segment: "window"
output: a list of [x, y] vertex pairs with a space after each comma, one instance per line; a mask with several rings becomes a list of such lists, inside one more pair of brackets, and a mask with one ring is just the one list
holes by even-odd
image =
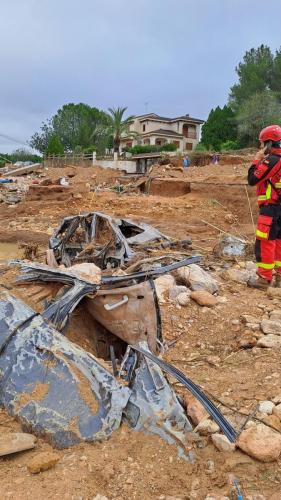
[[143, 132], [145, 132], [146, 126], [147, 125], [143, 124]]
[[186, 142], [186, 150], [192, 150], [193, 148], [193, 144], [188, 142]]

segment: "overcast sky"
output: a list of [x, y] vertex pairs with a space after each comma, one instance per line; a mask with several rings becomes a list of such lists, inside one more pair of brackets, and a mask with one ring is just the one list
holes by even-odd
[[[127, 106], [129, 114], [142, 114], [147, 111], [169, 116], [175, 116], [188, 113], [192, 116], [205, 119], [213, 106], [226, 104], [230, 86], [236, 81], [235, 67], [242, 58], [246, 50], [264, 43], [274, 50], [281, 46], [281, 0], [153, 0], [0, 0], [0, 133], [25, 143], [47, 118], [51, 117], [62, 104], [84, 102], [102, 109], [118, 106]], [[21, 145], [0, 136], [0, 152], [10, 152]]]

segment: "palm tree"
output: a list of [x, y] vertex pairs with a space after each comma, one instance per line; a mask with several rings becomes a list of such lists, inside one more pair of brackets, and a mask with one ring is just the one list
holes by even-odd
[[128, 107], [123, 108], [119, 107], [117, 108], [108, 108], [109, 113], [106, 114], [108, 118], [109, 124], [107, 129], [109, 134], [113, 136], [114, 152], [119, 152], [119, 149], [122, 135], [126, 134], [132, 137], [136, 135], [136, 133], [130, 131], [130, 125], [135, 117], [132, 115], [124, 119], [124, 114]]

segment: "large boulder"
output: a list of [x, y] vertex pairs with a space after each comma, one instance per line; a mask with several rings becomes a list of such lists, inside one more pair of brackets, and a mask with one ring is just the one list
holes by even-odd
[[217, 303], [217, 299], [213, 295], [208, 292], [204, 290], [201, 290], [197, 291], [193, 291], [190, 296], [191, 298], [201, 306], [210, 307], [214, 307]]
[[281, 347], [281, 337], [280, 335], [268, 334], [269, 335], [265, 335], [259, 339], [258, 338], [257, 345], [259, 347], [272, 348], [276, 348]]
[[198, 425], [200, 422], [208, 417], [208, 413], [207, 412], [203, 406], [191, 393], [187, 392], [188, 393], [184, 396], [184, 400], [187, 408], [187, 413], [190, 418], [195, 425]]
[[204, 270], [199, 266], [195, 264], [190, 264], [192, 265], [182, 267], [178, 269], [175, 273], [176, 279], [178, 284], [182, 284], [190, 288], [194, 291], [203, 290], [207, 291], [212, 294], [218, 291], [218, 285], [215, 279], [209, 273]]
[[281, 435], [271, 429], [263, 424], [259, 424], [259, 425], [249, 428], [243, 431], [239, 437], [237, 443], [236, 443], [239, 448], [253, 458], [254, 458], [263, 462], [271, 462], [278, 459], [281, 452]]
[[250, 271], [243, 269], [243, 270], [235, 268], [231, 268], [233, 269], [228, 269], [223, 271], [221, 274], [222, 278], [226, 280], [227, 281], [234, 281], [234, 282], [247, 284], [247, 283], [251, 276], [251, 271]]
[[281, 321], [273, 320], [266, 320], [266, 319], [261, 322], [261, 328], [264, 334], [265, 333], [266, 334], [281, 335]]
[[215, 434], [212, 434], [211, 438], [215, 446], [219, 451], [229, 453], [234, 451], [236, 447], [237, 446], [233, 443], [231, 443], [225, 435], [217, 433], [213, 433]]
[[165, 303], [165, 295], [169, 293], [174, 286], [175, 284], [175, 279], [172, 275], [166, 274], [154, 280], [156, 291], [157, 296], [160, 303], [161, 304]]

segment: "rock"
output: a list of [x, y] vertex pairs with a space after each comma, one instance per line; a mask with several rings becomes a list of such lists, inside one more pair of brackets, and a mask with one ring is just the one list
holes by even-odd
[[209, 420], [211, 419], [207, 419], [202, 421], [197, 425], [196, 430], [200, 435], [206, 435], [216, 433], [220, 430], [218, 425], [213, 421]]
[[[274, 415], [266, 415], [263, 419], [264, 422], [270, 425], [276, 429], [277, 430], [281, 432], [281, 425], [280, 418], [277, 414], [272, 414]], [[275, 407], [273, 410], [273, 413], [275, 412]], [[280, 415], [281, 417], [281, 407], [280, 409]]]
[[275, 417], [276, 415], [279, 419], [280, 421], [281, 419], [281, 404], [278, 404], [278, 405], [274, 407], [272, 412]]
[[254, 323], [256, 324], [250, 323], [246, 323], [246, 327], [251, 330], [251, 331], [256, 332], [260, 330], [260, 323]]
[[208, 414], [201, 403], [190, 393], [186, 393], [188, 394], [185, 394], [184, 399], [187, 409], [187, 414], [195, 425], [199, 424], [202, 420], [207, 418]]
[[100, 494], [98, 494], [91, 500], [109, 500], [108, 497], [105, 496]]
[[74, 199], [82, 199], [82, 194], [80, 193], [74, 193], [73, 196]]
[[59, 461], [60, 457], [57, 453], [53, 452], [41, 452], [43, 453], [39, 453], [29, 461], [28, 460], [27, 467], [29, 471], [30, 472], [34, 474], [45, 471], [53, 467]]
[[266, 292], [268, 297], [273, 298], [281, 298], [281, 288], [268, 287], [267, 292]]
[[49, 235], [53, 235], [55, 229], [51, 227], [49, 227], [48, 229], [47, 227], [46, 234]]
[[244, 349], [251, 348], [257, 345], [257, 340], [252, 333], [248, 332], [244, 332], [240, 338], [238, 343], [239, 347]]
[[247, 261], [245, 264], [246, 269], [250, 271], [256, 271], [257, 267], [255, 262], [251, 261]]
[[32, 434], [24, 433], [7, 433], [2, 431], [0, 435], [0, 456], [3, 456], [18, 452], [27, 450], [31, 449], [35, 447], [36, 439]]
[[[213, 250], [214, 254], [221, 259], [237, 261], [237, 259], [244, 259], [248, 255], [250, 255], [249, 250], [249, 244], [239, 239], [229, 235], [221, 235], [218, 242], [215, 246]], [[252, 254], [252, 248], [251, 251]]]
[[281, 323], [281, 310], [277, 309], [279, 310], [274, 310], [270, 312], [270, 320], [275, 321], [280, 321]]
[[271, 415], [273, 410], [275, 406], [271, 401], [263, 401], [259, 403], [259, 412], [264, 413], [268, 415]]
[[252, 324], [256, 324], [260, 321], [254, 316], [252, 316], [247, 314], [243, 314], [242, 316], [241, 314], [241, 319], [242, 323], [246, 324], [248, 323]]
[[217, 302], [221, 304], [224, 304], [228, 302], [228, 299], [224, 296], [217, 296], [216, 299], [217, 297]]
[[254, 458], [263, 462], [270, 462], [278, 459], [281, 451], [281, 435], [271, 429], [263, 424], [260, 424], [255, 427], [250, 428], [242, 431], [236, 443], [239, 448], [253, 458]]
[[94, 283], [100, 283], [101, 279], [101, 270], [99, 267], [92, 263], [85, 262], [85, 263], [76, 264], [68, 268], [68, 271], [74, 274], [83, 279], [85, 279]]
[[251, 272], [246, 270], [242, 270], [233, 268], [232, 269], [228, 269], [223, 271], [221, 274], [222, 278], [226, 280], [227, 281], [233, 281], [238, 283], [242, 283], [246, 284], [251, 276]]
[[261, 324], [261, 328], [264, 334], [270, 334], [281, 335], [281, 321], [263, 320], [262, 320]]
[[190, 300], [190, 293], [182, 292], [177, 297], [177, 303], [182, 306], [187, 306], [189, 304]]
[[219, 494], [211, 494], [204, 497], [204, 500], [230, 500], [230, 498]]
[[182, 284], [190, 288], [194, 291], [205, 290], [212, 294], [218, 291], [218, 285], [216, 281], [209, 273], [204, 270], [199, 266], [195, 264], [191, 264], [190, 266], [186, 266], [182, 267], [175, 272], [177, 283]]
[[184, 293], [189, 293], [190, 296], [191, 291], [185, 286], [174, 285], [169, 291], [169, 300], [172, 300], [170, 301], [175, 302], [179, 294]]
[[272, 399], [272, 403], [273, 401], [275, 405], [277, 405], [281, 403], [281, 393], [279, 393], [273, 398]]
[[212, 295], [209, 292], [202, 290], [198, 291], [192, 291], [190, 297], [201, 306], [212, 307], [214, 307], [217, 303], [217, 298]]
[[276, 335], [270, 334], [266, 335], [265, 335], [257, 341], [257, 346], [259, 347], [272, 348], [276, 348], [281, 347], [281, 337]]
[[213, 474], [215, 470], [215, 465], [214, 461], [210, 460], [208, 460], [207, 463], [206, 474]]
[[161, 276], [155, 280], [154, 281], [155, 286], [158, 299], [160, 303], [165, 303], [165, 301], [164, 294], [169, 291], [170, 291], [173, 286], [174, 288], [175, 282], [175, 278], [171, 275], [167, 274], [162, 276]]
[[212, 434], [211, 438], [215, 446], [219, 451], [226, 452], [233, 452], [235, 449], [235, 444], [230, 442], [226, 436], [222, 434], [221, 434], [216, 433]]

